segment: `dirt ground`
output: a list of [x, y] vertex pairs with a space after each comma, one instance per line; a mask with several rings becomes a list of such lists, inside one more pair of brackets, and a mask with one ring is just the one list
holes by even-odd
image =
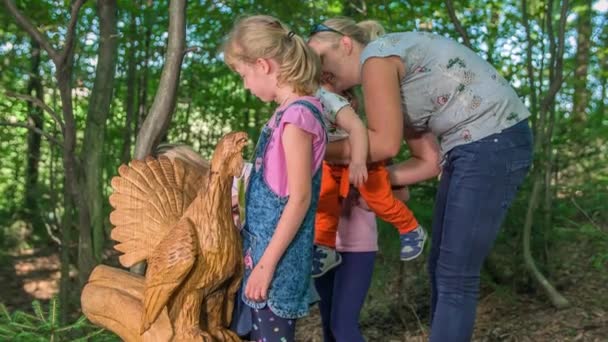
[[[480, 299], [473, 341], [500, 341], [548, 341], [586, 341], [601, 342], [608, 341], [608, 287], [605, 282], [601, 282], [596, 279], [583, 277], [570, 287], [560, 292], [572, 303], [569, 308], [561, 310], [554, 309], [543, 295], [509, 295], [496, 292], [486, 292]], [[428, 317], [419, 317], [406, 308], [405, 318], [397, 318], [398, 314], [379, 313], [376, 317], [372, 312], [361, 322], [363, 334], [368, 341], [397, 342], [403, 341], [414, 342], [428, 341]], [[310, 316], [299, 322], [297, 340], [309, 342], [323, 342], [319, 312], [315, 309]]]
[[[572, 305], [564, 310], [555, 310], [541, 294], [515, 295], [483, 288], [479, 304], [474, 341], [608, 341], [608, 288], [605, 281], [607, 277], [595, 268], [574, 264], [559, 273], [570, 272], [568, 281], [563, 281], [560, 289]], [[5, 255], [0, 265], [0, 301], [6, 304], [10, 309], [31, 310], [31, 303], [33, 299], [47, 300], [57, 293], [59, 277], [59, 258], [56, 252], [25, 250], [18, 253]], [[363, 332], [368, 341], [396, 342], [401, 341], [426, 341], [428, 332], [427, 317], [423, 314], [426, 298], [421, 298], [418, 302], [404, 308], [402, 313], [389, 310], [374, 311], [374, 298], [368, 298], [366, 305], [366, 314], [361, 323]], [[312, 314], [298, 322], [297, 341], [322, 342], [322, 335], [318, 310], [314, 308]]]

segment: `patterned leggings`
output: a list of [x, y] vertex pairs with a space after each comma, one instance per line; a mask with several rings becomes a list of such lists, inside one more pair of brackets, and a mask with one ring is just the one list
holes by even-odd
[[257, 342], [291, 342], [295, 341], [295, 331], [296, 319], [291, 319], [281, 318], [273, 313], [268, 306], [267, 306], [262, 309], [252, 309], [253, 327], [250, 335], [250, 339]]

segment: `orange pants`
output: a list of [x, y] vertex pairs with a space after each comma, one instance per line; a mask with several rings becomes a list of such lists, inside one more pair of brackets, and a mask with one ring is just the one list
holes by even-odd
[[[388, 172], [383, 163], [375, 163], [368, 166], [368, 180], [358, 188], [361, 196], [372, 211], [381, 219], [395, 226], [401, 235], [417, 228], [418, 223], [410, 209], [393, 195]], [[341, 204], [340, 197], [345, 198], [350, 190], [348, 166], [331, 166], [323, 161], [323, 168], [321, 188], [315, 224], [315, 244], [322, 245], [335, 248], [338, 224], [341, 211]]]

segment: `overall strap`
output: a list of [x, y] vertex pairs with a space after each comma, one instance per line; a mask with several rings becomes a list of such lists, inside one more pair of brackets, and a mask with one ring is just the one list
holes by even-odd
[[[302, 105], [306, 107], [312, 112], [315, 117], [321, 124], [325, 131], [327, 132], [327, 128], [323, 119], [322, 118], [322, 114], [316, 106], [315, 106], [310, 102], [306, 100], [298, 100], [293, 102], [290, 106], [296, 104]], [[326, 134], [326, 138], [327, 140], [327, 136]]]

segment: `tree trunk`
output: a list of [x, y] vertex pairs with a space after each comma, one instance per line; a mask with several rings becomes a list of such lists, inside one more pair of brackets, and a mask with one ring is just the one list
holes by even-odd
[[131, 158], [131, 144], [133, 137], [133, 125], [136, 121], [137, 98], [136, 94], [137, 90], [137, 62], [135, 54], [136, 49], [134, 43], [137, 38], [136, 15], [131, 11], [130, 20], [131, 20], [128, 37], [130, 45], [127, 55], [127, 74], [126, 79], [127, 83], [126, 100], [126, 115], [125, 128], [123, 138], [123, 145], [121, 157], [121, 163], [127, 163]]
[[[538, 114], [537, 97], [537, 92], [534, 69], [532, 62], [532, 46], [534, 45], [530, 28], [529, 20], [527, 12], [527, 0], [522, 0], [522, 17], [524, 28], [525, 28], [527, 44], [526, 43], [527, 73], [530, 90], [530, 111], [534, 114]], [[537, 127], [540, 125], [535, 125], [533, 126]]]
[[[169, 8], [169, 31], [166, 55], [159, 85], [152, 106], [141, 127], [137, 136], [134, 154], [134, 159], [143, 159], [151, 153], [155, 146], [157, 146], [161, 138], [166, 134], [176, 103], [182, 61], [185, 53], [186, 0], [171, 0]], [[130, 271], [140, 274], [144, 272], [144, 265], [141, 263], [132, 267]], [[143, 103], [139, 103], [141, 108]]]
[[608, 78], [608, 53], [605, 53], [602, 57], [600, 61], [600, 67], [601, 73], [600, 77], [601, 89], [600, 101], [599, 102], [597, 120], [594, 120], [598, 123], [602, 123], [606, 114], [606, 102], [605, 100], [608, 96], [607, 88], [608, 88], [607, 84]]
[[572, 116], [576, 123], [584, 123], [587, 118], [586, 111], [589, 105], [590, 93], [587, 87], [587, 77], [590, 53], [590, 43], [592, 27], [591, 13], [592, 9], [592, 0], [584, 0], [582, 5], [583, 7], [578, 14], [577, 27], [577, 33], [578, 31], [576, 58], [574, 78], [573, 111]]
[[[602, 125], [606, 116], [606, 98], [608, 98], [608, 85], [607, 87], [608, 79], [608, 51], [605, 49], [599, 51], [599, 69], [600, 73], [599, 77], [601, 86], [600, 100], [599, 102], [597, 114], [595, 116], [594, 124], [598, 125]], [[607, 46], [608, 42], [608, 25], [604, 25], [600, 37], [598, 46]], [[608, 20], [608, 12], [604, 14], [603, 22], [606, 23]]]
[[[552, 285], [536, 266], [531, 250], [532, 225], [534, 224], [534, 214], [539, 202], [543, 184], [546, 179], [545, 174], [551, 170], [551, 142], [555, 117], [551, 109], [554, 104], [556, 95], [561, 87], [563, 80], [564, 33], [568, 7], [568, 0], [562, 0], [560, 23], [556, 53], [552, 54], [550, 66], [555, 72], [550, 75], [550, 85], [540, 105], [537, 133], [534, 142], [534, 150], [539, 157], [535, 160], [533, 171], [533, 188], [530, 198], [524, 226], [523, 241], [523, 254], [525, 264], [535, 281], [540, 285], [556, 308], [568, 307], [569, 303]], [[527, 14], [527, 5], [526, 0], [522, 0], [523, 23], [529, 38], [529, 24]], [[527, 51], [528, 73], [532, 71], [531, 65], [532, 61], [530, 46]], [[552, 6], [548, 5], [547, 17], [552, 19]], [[548, 25], [550, 42], [554, 39], [550, 24]], [[530, 84], [531, 90], [535, 94], [535, 84]], [[531, 73], [528, 79], [533, 79]], [[528, 45], [533, 43], [529, 40]]]
[[[83, 163], [85, 193], [90, 215], [91, 227], [80, 226], [81, 241], [92, 235], [93, 255], [98, 263], [100, 261], [105, 239], [104, 229], [103, 206], [104, 199], [102, 191], [103, 185], [103, 150], [106, 127], [106, 122], [109, 116], [113, 91], [118, 42], [116, 13], [117, 14], [116, 0], [98, 0], [97, 9], [99, 20], [100, 40], [95, 79], [89, 103], [81, 159]], [[80, 273], [87, 279], [94, 265], [89, 269], [80, 269]]]
[[149, 7], [152, 5], [148, 3], [148, 8], [143, 9], [143, 18], [144, 26], [146, 27], [144, 41], [144, 51], [142, 71], [139, 86], [139, 100], [135, 133], [136, 136], [142, 126], [145, 119], [148, 103], [148, 86], [149, 64], [150, 54], [151, 34], [151, 28], [153, 25], [152, 18]]
[[142, 159], [151, 153], [153, 148], [158, 144], [162, 136], [166, 133], [175, 107], [176, 101], [182, 62], [185, 51], [185, 34], [186, 20], [185, 16], [186, 0], [174, 0], [170, 2], [169, 13], [169, 28], [168, 45], [166, 53], [166, 60], [162, 72], [157, 92], [150, 110], [138, 134], [135, 149], [134, 157], [137, 159]]
[[529, 200], [529, 204], [524, 227], [523, 242], [524, 258], [525, 264], [531, 274], [545, 292], [555, 307], [561, 309], [569, 306], [569, 302], [560, 294], [540, 271], [537, 266], [531, 253], [531, 228], [533, 224], [533, 214], [538, 204], [540, 191], [542, 180], [542, 174], [536, 170], [535, 174], [532, 192]]
[[72, 235], [71, 233], [74, 226], [72, 212], [73, 214], [73, 204], [68, 189], [67, 179], [64, 178], [63, 187], [64, 188], [63, 195], [64, 212], [62, 220], [61, 229], [62, 244], [60, 248], [61, 267], [60, 270], [61, 275], [60, 286], [59, 301], [61, 305], [60, 320], [65, 324], [68, 320], [68, 316], [71, 311], [70, 300], [71, 289], [70, 272], [71, 259], [70, 256], [70, 251], [72, 244]]
[[[40, 159], [41, 135], [29, 129], [27, 139], [27, 165], [25, 177], [25, 203], [26, 216], [33, 225], [34, 231], [39, 232], [43, 232], [44, 228], [38, 208], [38, 200], [39, 196], [38, 187], [38, 167]], [[27, 94], [38, 99], [42, 102], [44, 101], [43, 88], [40, 78], [40, 67], [41, 53], [40, 46], [33, 37], [31, 40], [31, 66], [27, 90]], [[43, 130], [43, 114], [41, 108], [28, 101], [28, 124], [40, 130]]]
[[[66, 30], [63, 49], [59, 51], [54, 49], [49, 39], [33, 25], [29, 19], [20, 12], [11, 0], [3, 0], [4, 5], [14, 18], [18, 25], [24, 29], [47, 53], [55, 65], [56, 71], [55, 75], [60, 95], [64, 122], [63, 133], [63, 163], [65, 176], [64, 180], [64, 212], [62, 236], [67, 237], [67, 241], [63, 246], [65, 250], [71, 247], [69, 236], [72, 228], [73, 203], [77, 204], [79, 211], [79, 227], [89, 227], [90, 222], [86, 203], [79, 188], [78, 180], [77, 163], [75, 156], [76, 138], [76, 124], [74, 119], [71, 89], [71, 84], [74, 56], [75, 35], [79, 11], [86, 0], [75, 0], [71, 5], [71, 14]], [[92, 253], [79, 253], [79, 267], [93, 263]], [[62, 294], [62, 317], [66, 318], [69, 311], [69, 302], [66, 294]], [[82, 243], [84, 251], [91, 251], [90, 240], [90, 235], [88, 240], [79, 241], [79, 248]], [[62, 278], [62, 282], [70, 281]], [[62, 265], [62, 267], [69, 267], [69, 265]], [[69, 254], [69, 249], [64, 252]], [[64, 271], [62, 275], [68, 275]]]

